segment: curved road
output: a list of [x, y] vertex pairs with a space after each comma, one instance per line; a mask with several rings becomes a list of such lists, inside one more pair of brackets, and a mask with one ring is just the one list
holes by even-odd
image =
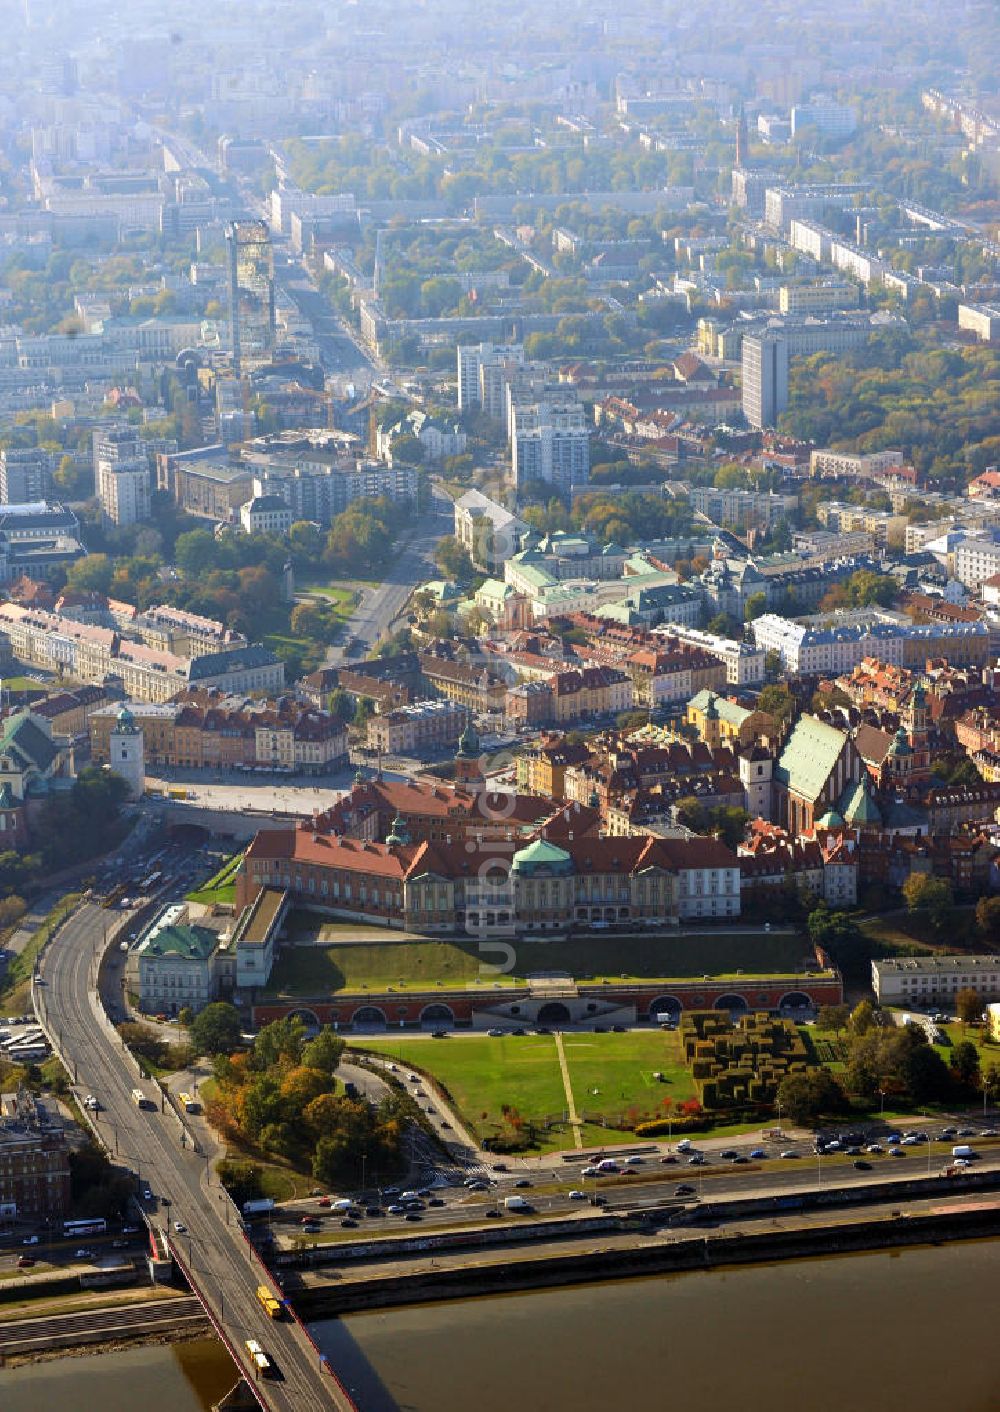
[[[136, 1108], [130, 1091], [140, 1085], [149, 1098], [160, 1100], [155, 1084], [135, 1078], [134, 1063], [111, 1026], [96, 993], [96, 968], [109, 918], [95, 903], [85, 903], [60, 929], [43, 954], [34, 994], [37, 1012], [80, 1091], [97, 1095], [103, 1107], [96, 1121], [110, 1155], [134, 1169], [155, 1194], [146, 1210], [170, 1235], [171, 1248], [180, 1267], [189, 1267], [197, 1292], [263, 1406], [282, 1412], [306, 1412], [333, 1407], [350, 1412], [354, 1402], [320, 1366], [319, 1355], [296, 1321], [270, 1321], [255, 1296], [263, 1268], [248, 1246], [230, 1202], [211, 1176], [207, 1160], [181, 1144], [182, 1125], [172, 1110], [156, 1112]], [[255, 1338], [275, 1364], [276, 1376], [256, 1385], [243, 1342]], [[173, 1232], [173, 1221], [181, 1221], [187, 1228], [183, 1235]]]
[[[433, 558], [435, 548], [442, 537], [452, 533], [454, 525], [453, 503], [445, 493], [432, 486], [431, 504], [413, 523], [412, 533], [399, 544], [396, 557], [387, 570], [383, 580], [376, 588], [362, 588], [360, 602], [344, 626], [340, 641], [328, 650], [326, 665], [348, 665], [367, 656], [390, 631], [394, 622], [400, 617], [414, 589], [421, 581], [441, 577]], [[352, 636], [362, 645], [350, 659], [345, 655], [344, 647]]]

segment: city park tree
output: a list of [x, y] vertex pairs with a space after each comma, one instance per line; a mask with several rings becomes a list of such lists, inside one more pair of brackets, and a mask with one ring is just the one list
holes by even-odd
[[1000, 939], [1000, 897], [983, 897], [977, 903], [975, 913], [977, 930], [984, 939], [991, 944], [997, 943]]
[[198, 1053], [208, 1055], [229, 1054], [240, 1047], [242, 1030], [239, 1015], [234, 1006], [226, 1002], [213, 1002], [200, 1011], [192, 1020], [189, 1029], [192, 1044]]
[[955, 997], [955, 1008], [957, 1016], [964, 1026], [980, 1021], [982, 1016], [984, 1007], [982, 998], [978, 991], [971, 987], [963, 987], [958, 990]]
[[942, 931], [951, 916], [953, 904], [952, 888], [947, 880], [923, 874], [911, 874], [903, 883], [902, 892], [909, 913], [925, 916], [935, 931]]
[[804, 1071], [787, 1074], [782, 1080], [777, 1091], [777, 1103], [781, 1112], [797, 1124], [813, 1123], [822, 1116], [834, 1116], [843, 1112], [847, 1105], [843, 1090], [833, 1074], [822, 1065]]
[[968, 1040], [964, 1040], [955, 1046], [950, 1057], [950, 1066], [957, 1081], [967, 1087], [974, 1087], [978, 1085], [980, 1074], [980, 1059], [979, 1052], [975, 1044]]

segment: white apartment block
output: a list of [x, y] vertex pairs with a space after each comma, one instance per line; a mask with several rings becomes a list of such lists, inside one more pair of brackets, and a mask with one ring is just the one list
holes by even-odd
[[141, 459], [113, 462], [102, 459], [98, 461], [96, 478], [98, 498], [105, 518], [116, 525], [125, 526], [147, 522], [151, 514], [151, 477], [148, 459], [144, 455]]
[[832, 233], [825, 227], [816, 222], [801, 217], [790, 221], [789, 241], [795, 251], [807, 255], [818, 263], [829, 262]]
[[788, 675], [814, 675], [833, 676], [849, 672], [866, 657], [875, 657], [886, 664], [920, 668], [928, 657], [945, 656], [955, 665], [984, 662], [990, 654], [990, 626], [983, 621], [915, 624], [890, 618], [877, 618], [875, 609], [871, 614], [847, 614], [842, 621], [820, 626], [788, 619], [776, 614], [765, 614], [751, 625], [755, 641], [765, 653], [773, 651], [779, 654], [783, 669]]
[[990, 343], [1000, 342], [1000, 305], [969, 305], [960, 303], [958, 307], [958, 322], [959, 328], [973, 332], [980, 341]]
[[848, 308], [857, 304], [857, 293], [854, 287], [838, 281], [824, 281], [815, 283], [782, 285], [779, 290], [779, 309], [782, 314], [816, 314]]
[[515, 403], [512, 408], [511, 447], [514, 483], [518, 489], [533, 481], [542, 481], [564, 491], [588, 481], [590, 469], [590, 434], [585, 422], [583, 404], [574, 392], [574, 400], [563, 403]]
[[954, 553], [954, 575], [958, 580], [969, 588], [978, 589], [982, 583], [1000, 571], [1000, 544], [987, 537], [982, 538], [966, 537], [956, 547]]
[[976, 990], [984, 1002], [1000, 1000], [1000, 955], [934, 955], [872, 961], [872, 983], [877, 1002], [882, 1005], [907, 1005], [917, 1008], [931, 1004], [946, 1004], [953, 1010], [955, 997], [959, 991], [966, 988]]
[[[483, 384], [481, 373], [484, 367], [498, 368], [505, 364], [518, 366], [524, 363], [524, 353], [522, 344], [495, 345], [488, 343], [459, 345], [457, 349], [458, 406], [460, 410], [483, 405]], [[492, 408], [484, 408], [492, 415], [496, 415]]]
[[836, 451], [828, 448], [813, 450], [810, 457], [810, 474], [814, 476], [869, 478], [893, 467], [904, 465], [903, 452], [888, 450], [876, 453], [862, 454]]
[[812, 102], [793, 106], [791, 110], [791, 132], [793, 136], [801, 133], [804, 128], [813, 128], [823, 135], [834, 136], [848, 136], [856, 130], [858, 122], [856, 110], [849, 106], [817, 99]]
[[757, 645], [743, 641], [726, 638], [682, 624], [670, 624], [654, 628], [653, 632], [668, 638], [674, 638], [704, 650], [725, 666], [727, 685], [743, 687], [761, 685], [765, 675], [765, 651]]
[[871, 252], [847, 240], [835, 239], [831, 242], [829, 258], [834, 267], [845, 272], [867, 287], [871, 284], [879, 282], [887, 271], [891, 269], [891, 265]]

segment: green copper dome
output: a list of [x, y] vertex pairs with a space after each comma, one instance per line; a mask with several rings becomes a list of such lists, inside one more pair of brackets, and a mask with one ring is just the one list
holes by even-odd
[[539, 839], [534, 841], [525, 848], [516, 852], [512, 860], [511, 871], [525, 877], [540, 875], [565, 876], [574, 873], [574, 866], [570, 853], [545, 840]]

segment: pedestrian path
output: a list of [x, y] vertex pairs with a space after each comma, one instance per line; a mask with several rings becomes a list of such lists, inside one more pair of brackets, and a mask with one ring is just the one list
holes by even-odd
[[573, 1133], [575, 1148], [583, 1149], [582, 1124], [575, 1107], [575, 1102], [563, 1045], [562, 1034], [556, 1030], [554, 1037], [566, 1098], [568, 1121]]

